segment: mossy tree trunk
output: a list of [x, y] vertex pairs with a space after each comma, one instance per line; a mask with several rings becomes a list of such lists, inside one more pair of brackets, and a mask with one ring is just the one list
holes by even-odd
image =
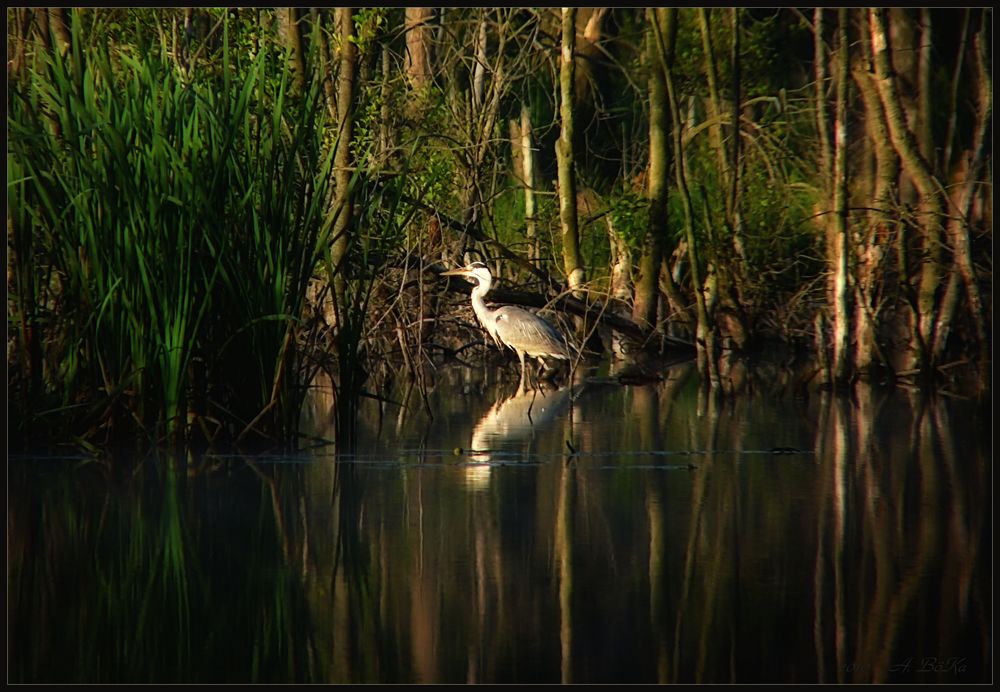
[[667, 214], [670, 157], [668, 105], [663, 67], [653, 29], [655, 22], [664, 40], [665, 60], [672, 63], [675, 32], [672, 15], [653, 8], [646, 8], [648, 29], [647, 39], [649, 122], [649, 163], [647, 175], [647, 195], [649, 207], [649, 218], [644, 241], [638, 264], [638, 272], [634, 288], [633, 321], [649, 330], [656, 324], [659, 292], [659, 274], [665, 242], [668, 233]]

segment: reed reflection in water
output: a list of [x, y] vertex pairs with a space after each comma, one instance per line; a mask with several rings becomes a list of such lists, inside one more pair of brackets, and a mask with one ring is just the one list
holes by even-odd
[[[32, 461], [13, 461], [8, 515], [11, 681], [631, 682], [986, 682], [992, 673], [989, 411], [965, 402], [858, 389], [857, 398], [752, 394], [723, 399], [704, 394], [689, 370], [677, 369], [658, 386], [575, 386], [533, 406], [529, 426], [499, 424], [517, 406], [500, 385], [458, 369], [423, 401], [363, 409], [354, 452], [335, 456], [319, 451], [304, 459], [214, 459], [216, 469], [166, 485], [151, 466], [113, 490], [108, 482], [79, 483], [82, 472], [64, 466], [44, 472]], [[329, 400], [315, 398], [311, 432], [327, 435]], [[470, 461], [486, 466], [488, 483], [469, 481]], [[489, 452], [490, 459], [474, 459], [457, 449]]]

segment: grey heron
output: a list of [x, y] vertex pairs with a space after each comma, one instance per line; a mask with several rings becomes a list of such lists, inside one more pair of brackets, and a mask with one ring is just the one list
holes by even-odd
[[505, 346], [515, 351], [521, 363], [521, 377], [519, 391], [525, 391], [525, 356], [536, 358], [544, 364], [544, 358], [570, 360], [571, 354], [564, 340], [550, 323], [534, 313], [518, 306], [502, 306], [493, 310], [486, 305], [484, 298], [492, 287], [493, 277], [487, 265], [477, 261], [463, 267], [443, 272], [441, 276], [464, 276], [475, 284], [471, 292], [472, 306], [479, 322], [501, 349]]

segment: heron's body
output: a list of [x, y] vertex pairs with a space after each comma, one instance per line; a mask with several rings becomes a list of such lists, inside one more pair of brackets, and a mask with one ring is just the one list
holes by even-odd
[[476, 283], [471, 294], [472, 306], [479, 322], [501, 349], [504, 345], [515, 351], [521, 363], [521, 381], [519, 389], [523, 391], [525, 383], [525, 356], [536, 358], [544, 363], [544, 358], [569, 360], [571, 356], [565, 342], [551, 324], [536, 314], [518, 306], [503, 306], [493, 310], [486, 305], [484, 298], [492, 286], [492, 276], [488, 268], [480, 262], [475, 262], [465, 267], [444, 272], [443, 276], [465, 276]]

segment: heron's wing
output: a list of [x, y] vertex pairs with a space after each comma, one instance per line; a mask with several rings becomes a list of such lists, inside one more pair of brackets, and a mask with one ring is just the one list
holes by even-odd
[[503, 306], [496, 311], [496, 332], [501, 341], [516, 351], [522, 351], [530, 356], [545, 356], [568, 359], [570, 355], [563, 339], [552, 325], [537, 314], [516, 306]]

